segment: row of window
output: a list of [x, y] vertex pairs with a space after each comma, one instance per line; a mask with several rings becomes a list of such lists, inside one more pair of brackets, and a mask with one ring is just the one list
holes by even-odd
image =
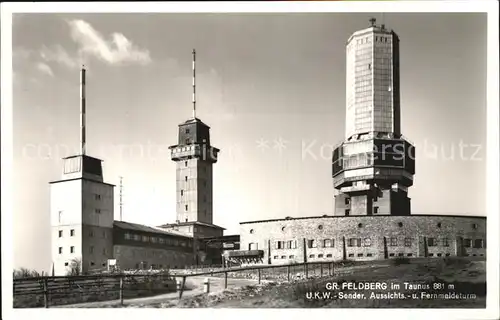
[[[371, 238], [349, 238], [347, 241], [347, 247], [368, 247], [372, 245]], [[450, 247], [450, 240], [447, 238], [442, 238], [438, 239], [434, 238], [427, 238], [427, 246], [430, 247], [440, 246], [445, 247]], [[290, 240], [288, 241], [276, 241], [275, 245], [275, 249], [294, 249], [297, 247], [296, 240]], [[464, 239], [464, 247], [468, 248], [472, 247], [477, 248], [484, 248], [483, 239]], [[323, 239], [321, 242], [323, 248], [334, 248], [334, 239]], [[309, 239], [307, 242], [307, 248], [318, 248], [318, 241], [314, 239]], [[388, 246], [398, 246], [398, 238], [394, 237], [389, 237], [387, 243]], [[404, 238], [403, 241], [405, 247], [411, 247], [413, 242], [413, 238]]]
[[[70, 229], [70, 237], [74, 237], [76, 233], [75, 230], [76, 229]], [[63, 237], [63, 230], [59, 230], [58, 233], [58, 237], [61, 238]], [[90, 230], [89, 233], [89, 237], [94, 237], [95, 235], [94, 231], [92, 230]], [[102, 238], [107, 238], [107, 234], [105, 230], [103, 230], [102, 233]]]
[[174, 239], [158, 237], [154, 236], [143, 236], [135, 234], [127, 233], [124, 234], [124, 239], [128, 240], [132, 240], [146, 242], [156, 243], [174, 246], [188, 247], [192, 247], [192, 242], [188, 241]]
[[[92, 254], [94, 253], [94, 246], [90, 246], [89, 249], [89, 253]], [[70, 246], [70, 253], [75, 253], [75, 248], [74, 246]], [[58, 249], [58, 253], [61, 254], [63, 254], [63, 247], [59, 247]], [[102, 253], [103, 255], [107, 255], [108, 253], [106, 248], [103, 248]]]

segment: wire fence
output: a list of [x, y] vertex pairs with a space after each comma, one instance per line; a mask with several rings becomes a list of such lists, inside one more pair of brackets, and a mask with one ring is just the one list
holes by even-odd
[[[298, 279], [315, 278], [334, 275], [334, 262], [309, 262], [284, 265], [266, 265], [229, 268], [224, 268], [219, 265], [198, 267], [181, 270], [158, 270], [148, 273], [135, 274], [127, 273], [92, 275], [14, 279], [14, 308], [35, 308], [91, 302], [117, 300], [123, 305], [124, 299], [152, 296], [176, 291], [180, 300], [186, 291], [193, 290], [197, 293], [210, 292], [210, 285], [206, 282], [209, 277], [211, 285], [221, 290], [241, 285], [242, 281], [247, 284], [266, 281], [292, 282]], [[206, 278], [200, 281], [200, 277]]]
[[51, 306], [73, 304], [98, 301], [121, 300], [149, 296], [176, 291], [175, 280], [169, 273], [159, 273], [155, 274], [143, 274], [137, 275], [119, 274], [99, 275], [81, 276], [47, 277], [19, 279], [14, 280], [13, 296], [14, 308], [24, 308], [43, 307], [48, 308]]

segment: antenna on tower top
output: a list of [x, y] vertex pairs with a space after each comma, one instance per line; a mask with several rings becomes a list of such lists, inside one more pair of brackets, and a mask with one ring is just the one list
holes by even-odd
[[80, 147], [81, 155], [85, 155], [86, 151], [86, 70], [84, 65], [82, 65], [80, 76]]
[[193, 93], [192, 99], [193, 107], [193, 119], [196, 119], [196, 51], [197, 50], [193, 49], [192, 54], [192, 65], [193, 77], [192, 81]]
[[369, 20], [372, 27], [375, 26], [376, 20], [376, 19], [372, 17], [370, 20]]
[[120, 221], [122, 221], [123, 205], [123, 185], [122, 180], [123, 182], [123, 178], [124, 177], [120, 176], [120, 192], [119, 197], [120, 215]]

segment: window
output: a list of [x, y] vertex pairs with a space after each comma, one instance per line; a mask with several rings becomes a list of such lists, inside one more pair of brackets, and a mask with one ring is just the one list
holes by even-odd
[[[412, 253], [408, 253], [407, 255], [408, 257], [412, 257], [414, 255]], [[449, 254], [448, 253], [448, 255], [449, 255]]]
[[332, 257], [332, 254], [326, 254], [328, 255], [325, 257], [330, 258]]
[[402, 222], [398, 222], [398, 226], [401, 227], [403, 227], [403, 223]]
[[272, 258], [277, 259], [278, 259], [278, 256], [275, 256]]
[[164, 244], [165, 243], [165, 239], [163, 238], [159, 238], [158, 241], [160, 244]]
[[148, 242], [149, 241], [149, 237], [147, 236], [142, 236], [142, 241], [144, 242]]
[[293, 244], [293, 241], [289, 240], [291, 241], [286, 241], [285, 244], [285, 248], [287, 249], [291, 249]]
[[[189, 166], [188, 165], [188, 161], [185, 161], [185, 167]], [[188, 139], [187, 142], [189, 141]]]
[[61, 248], [60, 246], [58, 249], [59, 254], [62, 254], [63, 250], [62, 246]]
[[188, 211], [188, 205], [185, 205], [185, 211]]
[[182, 195], [183, 197], [184, 192], [182, 189], [180, 192], [181, 197]]
[[373, 199], [373, 202], [377, 202], [378, 201], [378, 197], [376, 195]]
[[394, 257], [395, 254], [394, 253], [390, 253], [389, 255], [390, 257]]
[[95, 247], [91, 246], [89, 248], [89, 253], [92, 254], [94, 253], [94, 248]]
[[435, 239], [433, 238], [428, 238], [427, 242], [429, 247], [431, 247], [436, 246]]
[[316, 255], [313, 254], [309, 255], [309, 258], [315, 258], [315, 256]]
[[71, 246], [70, 249], [70, 253], [74, 253], [74, 246]]
[[102, 267], [106, 267], [106, 263], [102, 263]]
[[367, 253], [367, 257], [372, 257], [372, 253]]
[[348, 246], [351, 247], [361, 247], [361, 238], [349, 238], [348, 241]]
[[364, 246], [367, 247], [371, 246], [371, 239], [369, 238], [365, 238], [364, 241]]
[[276, 241], [276, 249], [284, 249], [284, 241]]
[[187, 183], [188, 178], [189, 177], [185, 176], [185, 180]]
[[412, 239], [410, 238], [405, 238], [404, 243], [406, 248], [407, 247], [411, 247], [412, 245]]
[[101, 195], [97, 194], [95, 194], [95, 200], [101, 200]]
[[70, 264], [67, 262], [66, 261], [64, 265], [67, 266]]
[[362, 228], [363, 226], [362, 222], [361, 224], [360, 222], [358, 225], [358, 228]]
[[429, 256], [432, 257], [434, 256], [434, 253], [430, 253]]
[[437, 222], [437, 227], [440, 228], [441, 228], [442, 225], [440, 221], [438, 224]]
[[377, 206], [373, 207], [373, 213], [378, 213], [378, 211], [379, 207], [375, 207]]
[[141, 236], [139, 235], [134, 235], [134, 240], [136, 241], [140, 241], [141, 240]]
[[158, 238], [154, 237], [151, 237], [151, 242], [153, 243], [157, 243], [158, 242]]
[[286, 256], [284, 254], [282, 257], [281, 255], [281, 259], [286, 259]]
[[323, 258], [325, 256], [323, 254], [319, 254], [318, 257], [319, 258]]
[[334, 247], [334, 240], [332, 239], [325, 239], [324, 242], [324, 247], [327, 248]]
[[390, 246], [397, 246], [397, 238], [395, 237], [391, 237], [390, 240]]
[[350, 203], [350, 198], [345, 198], [345, 205], [349, 205]]
[[132, 235], [128, 233], [126, 233], [125, 232], [124, 237], [126, 240], [130, 240], [132, 237]]
[[185, 129], [185, 133], [188, 134], [190, 133], [190, 129]]
[[72, 229], [70, 231], [70, 236], [74, 236], [75, 235], [75, 231], [76, 230]]
[[294, 255], [290, 255], [289, 258], [290, 259], [294, 259]]
[[481, 239], [475, 239], [474, 242], [474, 248], [483, 248], [483, 240]]
[[62, 229], [61, 231], [60, 229], [58, 233], [59, 238], [62, 237], [63, 233]]
[[447, 238], [443, 238], [442, 240], [442, 244], [444, 247], [448, 247], [450, 246], [449, 241], [449, 239]]
[[478, 227], [478, 225], [474, 223], [473, 225], [472, 223], [472, 227], [473, 229], [477, 229]]
[[92, 260], [90, 263], [90, 266], [94, 266], [95, 264]]
[[345, 214], [347, 217], [350, 213], [350, 210], [349, 209], [345, 209]]
[[95, 209], [95, 213], [100, 214], [101, 213], [101, 209]]
[[317, 246], [316, 241], [314, 240], [308, 240], [308, 248], [316, 248]]
[[357, 256], [359, 257], [363, 257], [363, 253], [358, 253]]
[[351, 257], [354, 257], [354, 254], [350, 254], [347, 256]]

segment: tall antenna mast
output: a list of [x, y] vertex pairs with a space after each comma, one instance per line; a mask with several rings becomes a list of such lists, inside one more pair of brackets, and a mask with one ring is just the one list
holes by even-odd
[[122, 182], [123, 178], [124, 177], [120, 176], [120, 192], [119, 197], [120, 215], [120, 221], [122, 221], [123, 205], [123, 184]]
[[80, 151], [81, 155], [85, 155], [86, 151], [86, 70], [83, 64], [80, 74], [80, 147]]
[[193, 119], [197, 118], [196, 117], [196, 51], [197, 50], [193, 49], [192, 54], [192, 74], [193, 78], [192, 80], [193, 94], [192, 98], [193, 108]]

